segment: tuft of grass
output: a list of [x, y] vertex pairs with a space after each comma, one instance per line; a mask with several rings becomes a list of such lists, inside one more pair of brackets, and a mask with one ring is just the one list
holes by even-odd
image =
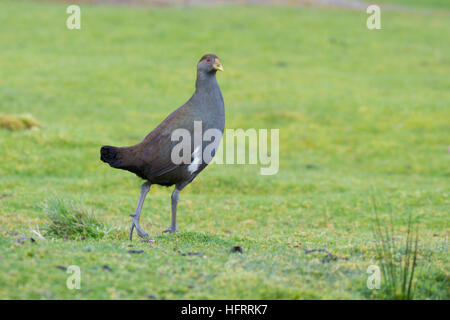
[[389, 223], [381, 220], [377, 204], [373, 200], [373, 209], [375, 216], [375, 225], [373, 231], [376, 243], [376, 255], [385, 283], [381, 289], [384, 294], [386, 299], [397, 300], [410, 300], [414, 298], [415, 284], [416, 282], [414, 278], [416, 274], [418, 247], [419, 238], [418, 237], [418, 226], [413, 224], [412, 214], [409, 212], [405, 242], [401, 243], [402, 236], [399, 236], [398, 230], [394, 229], [394, 225], [391, 207], [389, 205]]
[[78, 203], [72, 201], [55, 198], [52, 199], [47, 201], [43, 204], [42, 208], [46, 215], [48, 221], [42, 229], [46, 232], [46, 236], [58, 238], [73, 239], [87, 238], [94, 239], [112, 238], [117, 228], [108, 226], [107, 224], [98, 220], [92, 210]]
[[22, 115], [6, 114], [0, 114], [0, 127], [11, 131], [15, 131], [29, 129], [37, 129], [42, 127], [40, 123], [36, 120], [31, 115], [27, 114]]

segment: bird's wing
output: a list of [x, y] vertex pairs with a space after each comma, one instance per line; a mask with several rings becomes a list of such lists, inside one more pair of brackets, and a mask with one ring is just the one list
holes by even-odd
[[[141, 144], [141, 158], [145, 167], [146, 167], [147, 176], [152, 177], [157, 177], [169, 172], [179, 167], [180, 165], [173, 162], [171, 157], [173, 148], [181, 142], [179, 140], [172, 141], [172, 134], [175, 129], [185, 129], [193, 133], [194, 119], [183, 108], [179, 108], [166, 118], [157, 128], [147, 135], [147, 136]], [[190, 140], [194, 140], [192, 136]]]

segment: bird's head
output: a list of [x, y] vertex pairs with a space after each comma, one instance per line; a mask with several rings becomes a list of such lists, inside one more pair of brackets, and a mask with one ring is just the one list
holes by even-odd
[[198, 63], [197, 67], [198, 71], [204, 72], [207, 73], [214, 73], [219, 70], [220, 71], [224, 71], [223, 67], [218, 58], [215, 54], [207, 54], [202, 57]]

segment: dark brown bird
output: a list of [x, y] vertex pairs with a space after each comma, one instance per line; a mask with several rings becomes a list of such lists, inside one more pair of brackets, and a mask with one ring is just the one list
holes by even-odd
[[[142, 184], [139, 199], [135, 212], [131, 215], [132, 219], [130, 234], [130, 240], [132, 238], [134, 227], [140, 237], [148, 238], [148, 234], [139, 226], [140, 214], [145, 197], [149, 191], [152, 184], [167, 186], [175, 185], [171, 200], [172, 213], [171, 226], [163, 232], [177, 232], [176, 216], [178, 199], [180, 191], [194, 179], [209, 163], [203, 153], [209, 151], [212, 159], [223, 134], [225, 118], [224, 113], [224, 104], [222, 95], [216, 79], [216, 71], [223, 71], [223, 68], [217, 56], [213, 54], [205, 54], [197, 64], [197, 76], [194, 94], [186, 103], [173, 112], [158, 126], [146, 136], [142, 142], [133, 146], [123, 147], [103, 146], [100, 151], [102, 161], [108, 163], [111, 167], [130, 171], [143, 179], [148, 181]], [[173, 149], [180, 146], [180, 135], [172, 136], [176, 133], [189, 133], [192, 138], [181, 141], [186, 149], [181, 150], [186, 161], [174, 161]], [[213, 147], [206, 150], [207, 147], [203, 141], [203, 137], [196, 138], [199, 124], [201, 125], [201, 131], [205, 132], [210, 129], [215, 133]], [[191, 150], [188, 155], [183, 154], [185, 150]]]

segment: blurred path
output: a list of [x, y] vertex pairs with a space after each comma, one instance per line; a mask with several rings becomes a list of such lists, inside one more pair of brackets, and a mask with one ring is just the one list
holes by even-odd
[[350, 10], [365, 10], [371, 4], [378, 4], [383, 10], [398, 11], [438, 11], [445, 14], [449, 14], [450, 10], [443, 8], [432, 8], [409, 6], [385, 2], [379, 3], [375, 0], [75, 0], [44, 0], [47, 1], [54, 1], [72, 3], [77, 2], [82, 3], [103, 4], [120, 5], [143, 6], [203, 6], [226, 5], [264, 5], [281, 6], [304, 7], [339, 8]]
[[[137, 5], [160, 6], [205, 6], [233, 4], [267, 5], [289, 6], [330, 7], [339, 7], [353, 9], [365, 9], [369, 4], [366, 2], [355, 0], [80, 0], [76, 2], [108, 4]], [[400, 7], [395, 5], [391, 5], [383, 3], [383, 7]], [[65, 2], [71, 2], [67, 0], [58, 0]]]
[[136, 4], [159, 5], [163, 6], [180, 5], [194, 6], [211, 5], [236, 4], [248, 4], [294, 6], [332, 6], [341, 7], [358, 8], [367, 7], [367, 4], [354, 0], [91, 0], [88, 2], [125, 4], [129, 3]]

